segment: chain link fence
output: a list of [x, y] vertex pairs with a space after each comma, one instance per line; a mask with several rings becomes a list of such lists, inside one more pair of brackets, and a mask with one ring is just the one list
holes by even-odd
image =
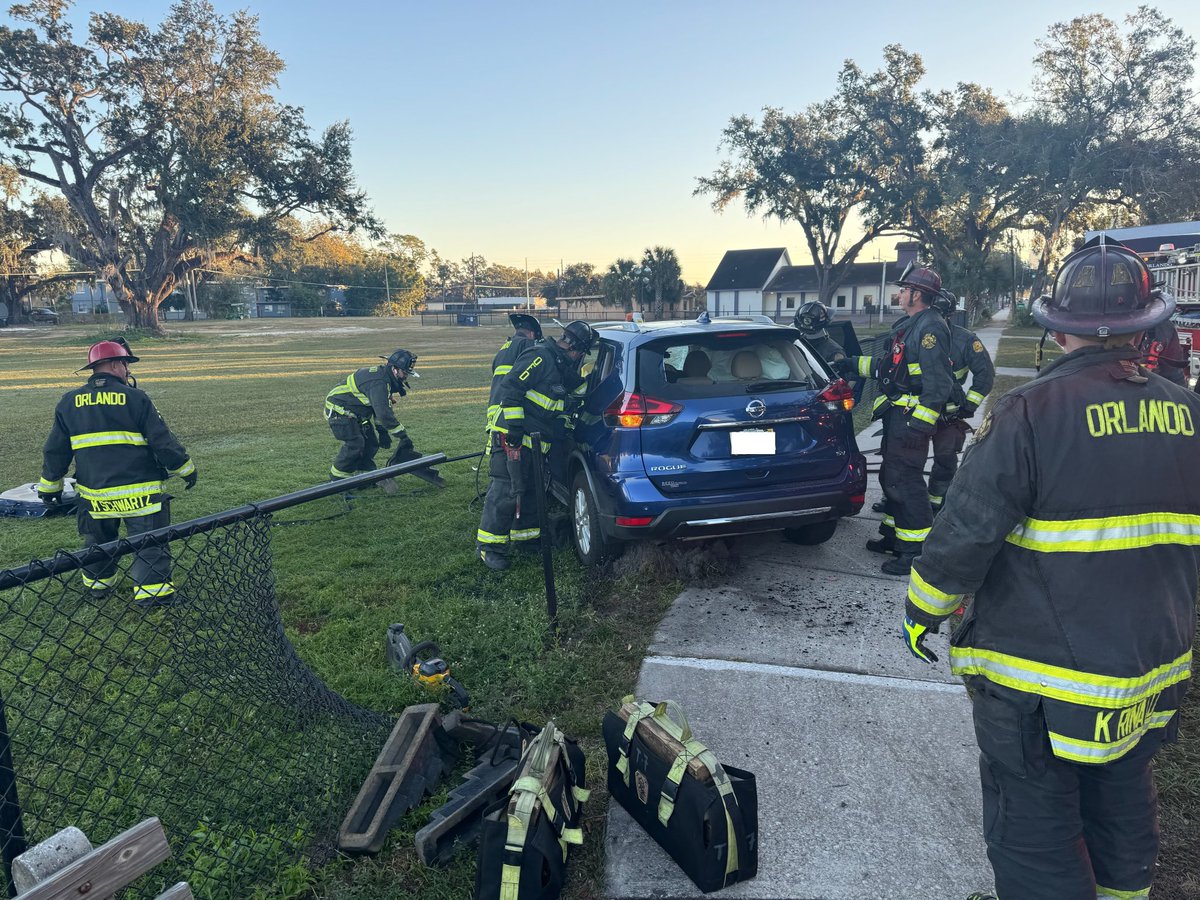
[[[285, 634], [275, 593], [271, 545], [271, 512], [444, 460], [441, 454], [284, 497], [0, 572], [0, 700], [0, 818], [0, 845], [7, 871], [14, 856], [69, 824], [81, 828], [96, 846], [151, 815], [163, 821], [173, 855], [123, 896], [153, 896], [178, 880], [188, 880], [197, 897], [244, 898], [273, 889], [303, 857], [318, 865], [333, 855], [336, 830], [390, 730], [390, 718], [357, 707], [329, 689], [300, 659]], [[130, 569], [139, 548], [169, 547], [177, 593], [173, 603], [144, 608], [134, 605]], [[117, 562], [117, 586], [102, 598], [83, 586], [82, 567], [107, 559]]]

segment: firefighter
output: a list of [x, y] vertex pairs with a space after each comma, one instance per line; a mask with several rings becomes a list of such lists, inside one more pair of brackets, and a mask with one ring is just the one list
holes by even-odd
[[[950, 320], [958, 302], [953, 294], [943, 290], [934, 300], [933, 306], [945, 317], [951, 336], [950, 354], [955, 382], [954, 393], [941, 418], [932, 439], [933, 464], [929, 480], [929, 500], [935, 516], [941, 509], [945, 494], [958, 467], [958, 455], [963, 449], [966, 435], [970, 428], [966, 420], [971, 419], [994, 385], [995, 369], [990, 355], [975, 333], [955, 324]], [[971, 389], [965, 390], [968, 373], [971, 377]]]
[[814, 300], [805, 303], [795, 312], [794, 325], [817, 353], [828, 363], [832, 364], [846, 357], [843, 348], [829, 336], [826, 329], [831, 319], [828, 308], [822, 303]]
[[1187, 353], [1183, 349], [1176, 329], [1169, 319], [1145, 333], [1141, 345], [1143, 353], [1142, 364], [1148, 369], [1181, 386], [1186, 387], [1189, 362]]
[[[37, 492], [48, 507], [61, 502], [64, 477], [74, 458], [76, 487], [80, 500], [77, 510], [77, 527], [86, 547], [117, 540], [122, 520], [130, 537], [170, 525], [169, 496], [165, 492], [165, 480], [179, 475], [189, 491], [197, 482], [197, 468], [144, 391], [131, 386], [130, 364], [140, 361], [124, 344], [104, 339], [90, 347], [86, 366], [92, 373], [83, 387], [67, 392], [56, 406], [54, 423], [44, 446], [44, 465]], [[167, 546], [147, 546], [136, 553], [129, 573], [134, 583], [134, 604], [143, 608], [174, 603], [177, 598], [171, 575], [171, 556]], [[109, 594], [117, 582], [117, 557], [86, 565], [81, 572], [84, 586], [94, 598]]]
[[509, 319], [515, 333], [506, 340], [493, 359], [491, 369], [492, 375], [487, 414], [487, 429], [489, 434], [501, 410], [498, 400], [499, 388], [504, 376], [511, 370], [513, 364], [530, 345], [536, 341], [541, 341], [543, 336], [540, 321], [532, 315], [521, 313], [510, 313]]
[[390, 449], [394, 440], [411, 448], [411, 440], [392, 410], [392, 395], [404, 396], [407, 392], [409, 377], [421, 377], [415, 371], [417, 355], [405, 349], [398, 349], [386, 357], [380, 357], [386, 364], [360, 368], [329, 392], [325, 401], [325, 415], [334, 436], [342, 445], [330, 469], [332, 480], [347, 478], [356, 472], [375, 470], [375, 454], [379, 448]]
[[[530, 345], [501, 380], [497, 396], [501, 409], [492, 426], [489, 471], [491, 477], [477, 534], [477, 554], [488, 568], [500, 571], [509, 567], [508, 549], [534, 548], [540, 535], [532, 469], [549, 450], [569, 393], [582, 382], [577, 370], [597, 339], [594, 329], [580, 320], [565, 325], [563, 336], [555, 341], [546, 340]], [[541, 447], [533, 448], [532, 433], [542, 434]]]
[[1037, 301], [1032, 313], [1065, 352], [1031, 380], [996, 401], [978, 430], [936, 523], [911, 573], [902, 633], [912, 654], [927, 662], [937, 660], [923, 643], [968, 595], [975, 596], [951, 639], [951, 671], [965, 679], [972, 698], [976, 736], [980, 747], [985, 837], [999, 897], [1044, 900], [1149, 897], [1158, 847], [1156, 797], [1150, 763], [1160, 744], [1176, 739], [1179, 706], [1190, 680], [1200, 557], [1200, 476], [1180, 461], [1200, 456], [1200, 398], [1139, 367], [1141, 334], [1169, 317], [1175, 301], [1152, 287], [1152, 274], [1137, 253], [1100, 237], [1064, 259], [1050, 295]]
[[931, 268], [916, 268], [910, 263], [895, 283], [900, 286], [900, 305], [906, 314], [892, 324], [883, 357], [848, 357], [837, 364], [838, 371], [847, 377], [874, 378], [881, 389], [873, 410], [873, 418], [883, 418], [883, 437], [880, 479], [885, 499], [885, 515], [880, 527], [881, 537], [867, 542], [869, 551], [896, 555], [880, 567], [885, 574], [906, 575], [933, 522], [928, 489], [924, 477], [924, 467], [938, 422], [955, 384], [949, 355], [950, 339], [946, 321], [931, 305], [941, 288], [941, 277]]

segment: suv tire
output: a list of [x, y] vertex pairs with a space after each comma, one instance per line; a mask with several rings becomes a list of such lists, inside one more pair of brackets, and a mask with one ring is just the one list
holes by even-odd
[[822, 544], [831, 539], [836, 531], [838, 523], [837, 519], [807, 525], [784, 529], [784, 538], [792, 543], [809, 546]]
[[601, 531], [596, 502], [584, 473], [579, 470], [573, 479], [569, 505], [570, 513], [572, 541], [578, 558], [583, 565], [589, 567], [597, 566], [607, 559], [612, 549], [612, 543], [605, 538]]

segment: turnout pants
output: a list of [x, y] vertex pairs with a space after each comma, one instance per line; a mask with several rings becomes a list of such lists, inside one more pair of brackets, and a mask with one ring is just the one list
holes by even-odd
[[[86, 509], [86, 501], [79, 504], [77, 515], [77, 527], [86, 548], [118, 539], [121, 521], [125, 523], [127, 536], [132, 537], [170, 524], [169, 501], [164, 498], [161, 511], [149, 515], [121, 518], [94, 519]], [[130, 570], [130, 575], [134, 583], [134, 601], [168, 597], [174, 594], [175, 588], [171, 580], [171, 556], [168, 546], [153, 546], [144, 548], [135, 554]], [[91, 591], [106, 592], [116, 585], [119, 556], [115, 556], [84, 567], [81, 574], [84, 586]]]
[[945, 494], [957, 470], [959, 459], [969, 427], [962, 418], [948, 421], [940, 421], [931, 441], [933, 456], [933, 464], [929, 479], [928, 494], [929, 502], [934, 511], [939, 510], [944, 501]]
[[1074, 763], [1053, 756], [1039, 697], [1001, 687], [974, 677], [973, 716], [979, 745], [985, 838], [999, 897], [1026, 900], [1087, 900], [1148, 897], [1159, 847], [1156, 792], [1150, 762], [1160, 745], [1173, 737], [1178, 717], [1166, 728], [1150, 729], [1131, 752], [1106, 765]]
[[[541, 535], [533, 470], [535, 455], [531, 448], [523, 446], [518, 473], [516, 464], [510, 462], [500, 442], [502, 435], [494, 433], [492, 446], [488, 456], [490, 480], [480, 523], [477, 532], [477, 549], [504, 553], [511, 543], [534, 548]], [[514, 489], [514, 474], [518, 475], [520, 481], [519, 490]]]
[[885, 516], [879, 532], [886, 538], [891, 538], [898, 553], [919, 554], [932, 524], [932, 512], [924, 476], [924, 465], [929, 453], [930, 437], [909, 426], [903, 408], [893, 407], [883, 415], [884, 430], [880, 479], [885, 498]]
[[334, 436], [342, 445], [331, 467], [331, 476], [334, 480], [348, 477], [359, 471], [371, 471], [375, 469], [375, 455], [378, 450], [378, 439], [371, 423], [354, 418], [335, 414], [328, 417], [329, 425]]

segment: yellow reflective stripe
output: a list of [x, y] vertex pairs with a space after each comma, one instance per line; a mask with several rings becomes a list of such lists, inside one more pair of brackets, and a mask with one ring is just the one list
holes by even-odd
[[540, 537], [540, 528], [533, 528], [531, 529], [515, 529], [510, 532], [510, 540], [514, 541], [522, 541], [534, 539]]
[[1050, 731], [1049, 736], [1052, 747], [1056, 756], [1076, 762], [1098, 764], [1108, 763], [1114, 761], [1124, 755], [1135, 746], [1149, 729], [1165, 727], [1175, 714], [1177, 710], [1165, 710], [1155, 712], [1128, 735], [1116, 741], [1109, 743], [1082, 740]]
[[61, 478], [51, 481], [43, 477], [39, 479], [38, 488], [38, 492], [48, 492], [63, 490], [63, 479]]
[[175, 592], [175, 588], [172, 582], [138, 585], [134, 588], [134, 599], [144, 599], [168, 596]]
[[505, 534], [495, 534], [478, 528], [477, 533], [477, 540], [479, 543], [492, 544], [505, 544], [509, 542], [509, 535]]
[[953, 375], [956, 380], [961, 382], [965, 378], [969, 371], [969, 367], [965, 367], [954, 371]]
[[895, 531], [896, 538], [901, 541], [916, 543], [924, 541], [927, 537], [931, 529], [930, 528], [916, 529], [902, 529], [896, 526]]
[[549, 396], [534, 390], [530, 389], [525, 391], [525, 397], [539, 406], [550, 411], [560, 411], [564, 409], [564, 400], [553, 400]]
[[1044, 520], [1027, 518], [1006, 537], [1007, 542], [1026, 549], [1042, 552], [1086, 552], [1135, 549], [1166, 544], [1200, 546], [1200, 515], [1164, 512], [1132, 515], [1065, 520]]
[[872, 407], [872, 412], [876, 411], [881, 407], [890, 402], [886, 395], [881, 394], [875, 398]]
[[160, 481], [151, 481], [142, 483], [122, 485], [106, 488], [93, 489], [77, 483], [76, 488], [81, 497], [90, 500], [108, 500], [126, 497], [149, 495], [161, 492], [164, 484]]
[[909, 374], [918, 375], [922, 373], [921, 366], [919, 363], [908, 363], [907, 367]]
[[525, 415], [524, 407], [519, 406], [514, 407], [502, 407], [502, 411], [506, 419], [524, 419]]
[[345, 478], [349, 477], [354, 473], [350, 472], [345, 472], [339, 469], [334, 466], [331, 466], [331, 473], [334, 478]]
[[941, 506], [944, 501], [944, 497], [936, 495], [928, 494], [929, 500], [932, 506]]
[[857, 371], [860, 376], [869, 376], [873, 367], [873, 358], [869, 356], [861, 356], [857, 358]]
[[908, 591], [908, 599], [921, 610], [931, 615], [940, 617], [951, 614], [960, 604], [965, 594], [953, 594], [942, 591], [925, 580], [914, 564], [910, 572], [910, 581]]
[[518, 900], [519, 890], [520, 871], [518, 867], [506, 864], [502, 865], [502, 882], [500, 892], [500, 900]]
[[1096, 884], [1096, 896], [1097, 900], [1141, 900], [1141, 898], [1149, 898], [1151, 890], [1149, 886], [1145, 888], [1131, 891], [1123, 891], [1106, 887]]
[[356, 399], [365, 406], [371, 408], [371, 403], [368, 397], [357, 388], [355, 374], [352, 374], [347, 377], [346, 386]]
[[883, 520], [883, 526], [895, 529], [895, 523], [894, 516], [890, 514], [885, 514]]
[[931, 424], [935, 424], [939, 416], [938, 412], [922, 405], [917, 405], [912, 412], [913, 417]]
[[949, 413], [954, 412], [958, 410], [958, 405], [953, 403], [947, 403], [945, 407], [945, 412]]
[[156, 502], [128, 509], [123, 509], [100, 511], [93, 509], [88, 509], [88, 515], [94, 519], [130, 518], [146, 516], [159, 512], [162, 508], [161, 502]]
[[121, 431], [108, 431], [73, 435], [70, 440], [72, 450], [78, 450], [84, 448], [111, 445], [125, 445], [144, 446], [148, 445], [147, 439], [140, 433]]
[[331, 412], [356, 419], [355, 415], [345, 408], [327, 399], [325, 403], [325, 407], [327, 414]]
[[969, 390], [966, 395], [967, 401], [976, 406], [979, 406], [985, 398], [985, 395], [975, 390]]
[[499, 377], [508, 374], [512, 368], [512, 364], [500, 365], [496, 366], [493, 372], [493, 377]]
[[406, 430], [403, 424], [398, 423], [394, 428], [388, 430], [389, 434], [394, 436]]
[[98, 590], [110, 588], [116, 584], [119, 576], [115, 575], [106, 578], [94, 579], [88, 576], [86, 572], [82, 572], [82, 581], [85, 587], [92, 590]]
[[196, 469], [194, 463], [189, 459], [186, 463], [177, 469], [172, 470], [168, 470], [170, 475], [183, 477], [192, 474]]
[[1105, 676], [1047, 664], [991, 650], [969, 647], [951, 647], [951, 670], [955, 675], [978, 674], [1004, 686], [1075, 704], [1116, 709], [1134, 704], [1190, 677], [1192, 656], [1190, 649], [1176, 659], [1157, 667], [1144, 675], [1132, 677]]

